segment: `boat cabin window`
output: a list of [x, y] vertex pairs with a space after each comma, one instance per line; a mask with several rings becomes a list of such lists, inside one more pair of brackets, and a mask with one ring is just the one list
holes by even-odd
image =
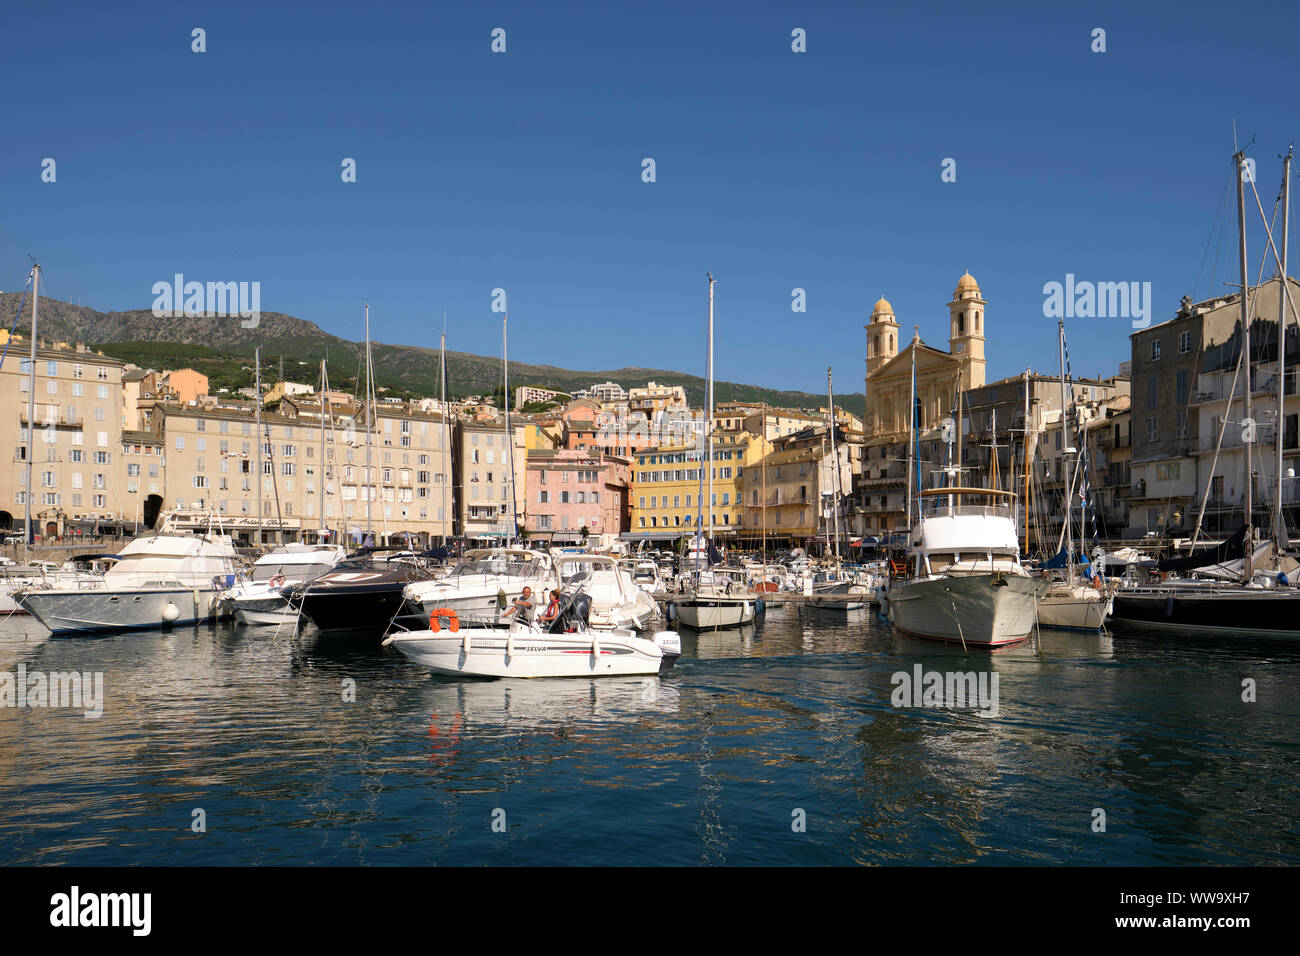
[[955, 563], [959, 560], [959, 554], [952, 552], [933, 552], [927, 555], [931, 573], [936, 573], [945, 569]]

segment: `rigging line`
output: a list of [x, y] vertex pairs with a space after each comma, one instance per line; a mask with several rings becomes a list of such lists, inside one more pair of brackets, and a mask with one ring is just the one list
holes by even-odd
[[[1227, 186], [1231, 179], [1232, 171], [1231, 169], [1225, 177], [1217, 209], [1207, 237], [1207, 242], [1193, 287], [1193, 296], [1197, 295], [1204, 269], [1205, 262], [1214, 236], [1216, 224], [1220, 226], [1220, 249], [1222, 240], [1222, 226], [1220, 222], [1222, 215]], [[1216, 257], [1214, 269], [1211, 273], [1211, 288], [1214, 272], [1217, 268], [1218, 255], [1216, 250]]]

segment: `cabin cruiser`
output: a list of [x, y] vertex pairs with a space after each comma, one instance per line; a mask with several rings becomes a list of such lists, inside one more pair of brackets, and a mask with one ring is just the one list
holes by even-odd
[[650, 621], [658, 616], [658, 607], [653, 598], [634, 583], [631, 574], [619, 566], [616, 560], [607, 556], [591, 554], [563, 554], [556, 557], [556, 567], [559, 583], [570, 593], [580, 590], [591, 598], [590, 625], [596, 628], [628, 628], [639, 631], [644, 629]]
[[59, 565], [49, 562], [35, 562], [29, 565], [21, 565], [11, 562], [4, 565], [0, 577], [0, 615], [23, 614], [28, 612], [14, 599], [14, 592], [35, 588], [71, 588], [82, 589], [102, 582], [104, 572], [118, 561], [118, 555], [105, 553], [76, 555]]
[[219, 616], [218, 594], [234, 582], [236, 553], [228, 535], [180, 533], [164, 526], [164, 530], [136, 536], [116, 555], [117, 561], [101, 575], [91, 574], [72, 583], [54, 581], [56, 586], [35, 584], [15, 592], [14, 598], [54, 634], [149, 629], [209, 620]]
[[889, 615], [896, 629], [908, 635], [979, 647], [992, 647], [1019, 642], [1028, 637], [1036, 622], [1036, 603], [1048, 585], [1044, 579], [1031, 577], [1021, 564], [1013, 514], [1015, 494], [993, 489], [947, 487], [920, 491], [921, 515], [909, 536], [904, 574], [891, 582], [888, 592]]
[[836, 610], [849, 611], [865, 609], [872, 601], [873, 596], [870, 589], [858, 580], [858, 575], [854, 572], [838, 568], [830, 570], [816, 572], [812, 579], [813, 594], [821, 599], [816, 604], [817, 609], [832, 611]]
[[654, 559], [642, 559], [635, 562], [630, 570], [633, 583], [651, 596], [658, 592], [662, 588], [659, 565]]
[[298, 613], [283, 594], [284, 590], [313, 580], [338, 565], [347, 555], [342, 545], [321, 545], [289, 544], [272, 550], [255, 561], [248, 577], [221, 594], [220, 601], [232, 611], [240, 624], [275, 625], [295, 622]]
[[371, 549], [350, 556], [313, 580], [283, 590], [291, 606], [314, 624], [323, 634], [346, 634], [353, 637], [378, 638], [386, 632], [392, 620], [402, 609], [404, 591], [409, 585], [429, 580], [430, 572], [416, 559], [381, 549]]
[[428, 629], [395, 631], [384, 640], [411, 660], [439, 674], [454, 676], [535, 678], [655, 675], [670, 668], [681, 653], [680, 636], [672, 631], [657, 632], [647, 639], [625, 628], [608, 629], [589, 626], [594, 600], [586, 593], [566, 595], [552, 620], [527, 623], [515, 620], [495, 625], [470, 623], [462, 626], [454, 611], [432, 614]]
[[689, 588], [674, 600], [678, 620], [684, 625], [696, 630], [730, 627], [751, 623], [756, 615], [759, 596], [747, 586], [743, 569], [716, 567], [698, 572]]
[[404, 596], [409, 611], [426, 615], [434, 609], [447, 608], [456, 611], [461, 619], [495, 620], [499, 612], [520, 596], [525, 586], [540, 595], [544, 589], [553, 587], [556, 581], [555, 567], [550, 554], [521, 548], [494, 548], [470, 550], [451, 572], [435, 580], [416, 580], [406, 588]]

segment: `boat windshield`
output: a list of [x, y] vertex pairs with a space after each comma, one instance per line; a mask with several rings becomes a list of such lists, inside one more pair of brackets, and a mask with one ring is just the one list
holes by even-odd
[[334, 568], [334, 563], [314, 563], [312, 564], [288, 564], [284, 565], [268, 564], [255, 566], [250, 579], [255, 582], [267, 581], [279, 575], [298, 580], [310, 580]]
[[520, 554], [493, 554], [489, 555], [471, 555], [464, 560], [452, 571], [453, 575], [486, 575], [516, 577], [526, 577], [537, 576], [544, 573], [543, 562], [536, 556], [528, 556]]

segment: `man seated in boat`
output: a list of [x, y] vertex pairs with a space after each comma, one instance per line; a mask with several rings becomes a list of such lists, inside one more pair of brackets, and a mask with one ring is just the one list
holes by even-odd
[[515, 616], [517, 620], [526, 625], [531, 625], [533, 620], [534, 606], [531, 588], [525, 585], [519, 598], [516, 599], [512, 607], [506, 611], [503, 617]]

